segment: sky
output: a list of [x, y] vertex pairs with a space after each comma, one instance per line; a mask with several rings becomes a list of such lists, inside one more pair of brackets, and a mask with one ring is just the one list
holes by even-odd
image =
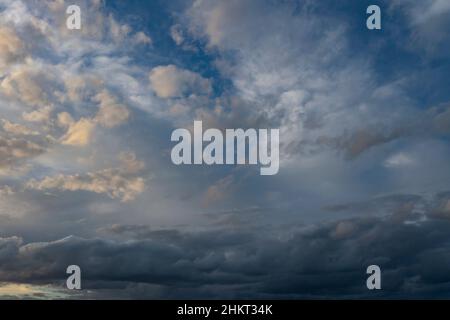
[[[450, 285], [450, 1], [442, 0], [313, 1], [309, 0], [179, 0], [169, 1], [105, 0], [0, 0], [0, 299], [56, 299], [274, 298], [279, 299], [330, 298], [450, 298]], [[280, 166], [277, 175], [261, 176], [257, 165], [174, 165], [171, 160], [171, 133], [178, 128], [192, 129], [195, 120], [201, 120], [204, 128], [264, 128], [280, 130]], [[66, 267], [78, 264], [82, 273], [82, 290], [66, 289]], [[81, 31], [66, 28], [66, 7], [75, 4], [81, 8]], [[366, 8], [373, 3], [381, 8], [382, 30], [368, 30]], [[367, 266], [381, 266], [382, 290], [367, 290]]]

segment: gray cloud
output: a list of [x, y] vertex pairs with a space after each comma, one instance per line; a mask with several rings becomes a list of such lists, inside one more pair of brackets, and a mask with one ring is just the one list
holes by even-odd
[[[26, 166], [24, 166], [28, 160], [32, 159], [44, 153], [47, 149], [50, 142], [44, 137], [33, 138], [27, 137], [16, 136], [6, 132], [0, 132], [0, 174], [14, 175], [22, 173]], [[21, 164], [21, 168], [17, 167]], [[18, 130], [16, 126], [16, 130]]]
[[[57, 241], [25, 244], [19, 237], [2, 238], [0, 242], [0, 281], [42, 283], [63, 281], [65, 267], [70, 264], [78, 264], [82, 269], [86, 287], [101, 296], [114, 295], [114, 288], [121, 291], [120, 296], [133, 296], [132, 289], [141, 286], [140, 298], [157, 297], [354, 297], [448, 297], [448, 291], [443, 290], [450, 279], [442, 266], [442, 259], [450, 256], [449, 238], [450, 219], [434, 216], [435, 208], [446, 212], [448, 208], [441, 208], [442, 204], [449, 201], [448, 193], [437, 195], [430, 208], [426, 212], [427, 220], [420, 219], [412, 209], [418, 202], [409, 207], [405, 207], [401, 216], [398, 210], [391, 210], [389, 215], [382, 217], [352, 218], [310, 226], [294, 226], [289, 229], [264, 232], [252, 228], [241, 230], [220, 229], [207, 231], [183, 231], [172, 229], [154, 229], [144, 225], [114, 225], [98, 231], [108, 238], [86, 239], [71, 236]], [[383, 273], [383, 291], [376, 293], [369, 292], [365, 287], [365, 268], [371, 264], [379, 264]], [[395, 201], [406, 205], [412, 202], [410, 198], [392, 197]]]

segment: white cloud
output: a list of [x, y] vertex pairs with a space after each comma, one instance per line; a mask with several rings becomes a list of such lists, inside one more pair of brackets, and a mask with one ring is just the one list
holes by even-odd
[[180, 26], [178, 23], [177, 25], [173, 25], [170, 29], [170, 33], [171, 37], [176, 44], [178, 45], [182, 45], [184, 41], [184, 37]]
[[384, 165], [384, 166], [389, 168], [402, 167], [409, 166], [415, 163], [415, 160], [410, 156], [409, 155], [402, 152], [400, 152], [391, 156], [387, 159], [385, 160]]
[[138, 44], [140, 44], [151, 45], [153, 41], [152, 40], [148, 35], [141, 31], [139, 32], [137, 32], [134, 36], [134, 42]]

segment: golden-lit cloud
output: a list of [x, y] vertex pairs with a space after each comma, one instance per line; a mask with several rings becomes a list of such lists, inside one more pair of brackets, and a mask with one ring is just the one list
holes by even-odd
[[0, 70], [17, 61], [24, 56], [24, 47], [25, 47], [23, 43], [12, 28], [0, 26]]
[[4, 130], [9, 133], [16, 135], [37, 135], [38, 133], [23, 125], [16, 123], [11, 122], [5, 119], [2, 119], [3, 124], [3, 130]]
[[105, 127], [110, 128], [114, 127], [123, 123], [128, 119], [130, 113], [126, 106], [118, 102], [116, 98], [107, 91], [104, 90], [95, 96], [95, 101], [99, 102], [99, 110], [95, 118], [96, 121], [101, 125]]
[[58, 288], [53, 286], [45, 285], [36, 285], [21, 283], [13, 283], [8, 282], [4, 283], [0, 283], [0, 299], [63, 299], [69, 296], [66, 291], [65, 293], [63, 288]]
[[20, 66], [15, 69], [0, 82], [0, 90], [7, 96], [18, 101], [22, 102], [31, 107], [46, 107], [54, 100], [58, 100], [58, 90], [57, 92], [58, 81], [54, 75], [51, 72], [52, 67], [49, 65], [45, 71], [36, 66], [34, 61], [28, 60], [26, 64]]
[[50, 121], [51, 113], [53, 109], [51, 106], [46, 106], [40, 109], [28, 112], [24, 112], [22, 113], [22, 117], [25, 121], [32, 122], [45, 123]]
[[[76, 122], [70, 124], [67, 132], [61, 139], [61, 143], [65, 145], [80, 146], [84, 146], [88, 145], [91, 141], [92, 137], [95, 127], [95, 122], [90, 119], [82, 118]], [[66, 120], [68, 120], [66, 116]]]
[[124, 202], [133, 200], [141, 193], [145, 190], [145, 179], [137, 175], [144, 167], [144, 163], [137, 160], [134, 154], [121, 153], [119, 157], [120, 165], [115, 168], [109, 168], [83, 174], [78, 174], [66, 175], [60, 174], [52, 176], [48, 176], [40, 180], [31, 179], [27, 184], [27, 188], [31, 189], [40, 190], [80, 191], [86, 191], [101, 194], [105, 194], [113, 199], [119, 199]]
[[157, 96], [163, 98], [169, 98], [180, 97], [189, 94], [208, 94], [211, 90], [211, 85], [210, 80], [204, 78], [200, 75], [192, 71], [181, 69], [173, 65], [168, 65], [166, 66], [158, 66], [151, 70], [149, 77], [150, 83]]

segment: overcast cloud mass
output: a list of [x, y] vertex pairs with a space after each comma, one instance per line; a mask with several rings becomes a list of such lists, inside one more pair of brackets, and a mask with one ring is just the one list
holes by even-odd
[[[0, 0], [0, 298], [76, 299], [137, 298], [450, 298], [450, 2], [445, 0], [316, 1], [310, 0], [229, 0], [219, 1]], [[204, 128], [280, 128], [280, 167], [277, 175], [260, 176], [258, 166], [175, 166], [171, 160], [171, 132], [177, 128], [192, 128], [194, 120], [202, 120]], [[371, 31], [366, 28], [366, 7], [377, 3], [382, 11], [382, 30]], [[81, 266], [83, 291], [65, 289], [67, 265]], [[366, 266], [378, 264], [382, 271], [382, 290], [366, 290]], [[66, 8], [73, 3], [81, 6], [82, 30], [68, 30]]]

